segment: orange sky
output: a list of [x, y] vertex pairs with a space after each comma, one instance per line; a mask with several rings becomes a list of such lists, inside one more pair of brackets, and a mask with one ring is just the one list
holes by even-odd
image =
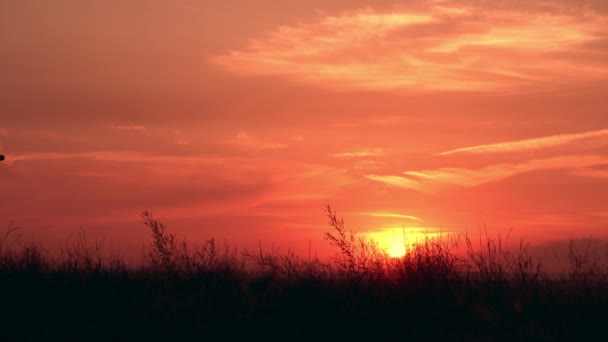
[[322, 209], [329, 202], [352, 228], [383, 238], [402, 225], [414, 231], [471, 232], [484, 225], [492, 234], [510, 229], [535, 243], [567, 239], [574, 236], [608, 238], [608, 1], [415, 1], [405, 5], [390, 1], [242, 1], [148, 0], [112, 1], [24, 1], [0, 2], [0, 152], [8, 156], [0, 167], [0, 226], [13, 220], [38, 240], [58, 241], [82, 227], [90, 236], [120, 246], [138, 246], [148, 241], [137, 214], [146, 208], [169, 224], [174, 231], [193, 240], [214, 237], [246, 246], [262, 243], [307, 250], [309, 238], [320, 254], [327, 248], [321, 234], [328, 228]]

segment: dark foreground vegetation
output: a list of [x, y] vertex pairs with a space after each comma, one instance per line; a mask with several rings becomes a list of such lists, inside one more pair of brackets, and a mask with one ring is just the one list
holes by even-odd
[[543, 272], [542, 265], [528, 256], [523, 243], [514, 251], [506, 249], [501, 240], [485, 236], [483, 242], [474, 243], [465, 236], [458, 239], [430, 239], [411, 247], [404, 258], [390, 258], [372, 242], [359, 239], [329, 207], [327, 212], [332, 230], [325, 237], [338, 251], [331, 262], [299, 257], [289, 253], [279, 255], [261, 250], [237, 252], [228, 248], [219, 248], [213, 239], [196, 248], [177, 240], [164, 226], [147, 212], [142, 217], [153, 238], [147, 263], [134, 267], [117, 258], [102, 257], [86, 243], [84, 235], [55, 258], [36, 245], [11, 246], [11, 237], [19, 232], [10, 228], [0, 247], [0, 341], [110, 341], [115, 340], [148, 341], [155, 340], [172, 341], [275, 340], [298, 341], [323, 340], [345, 341], [360, 340], [372, 341], [417, 340], [446, 341], [541, 341], [608, 340], [608, 270], [586, 251], [572, 247], [570, 255], [571, 269], [560, 277], [550, 277]]

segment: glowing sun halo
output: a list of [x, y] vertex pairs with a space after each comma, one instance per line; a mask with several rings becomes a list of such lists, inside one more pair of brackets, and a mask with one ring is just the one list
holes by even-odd
[[440, 235], [432, 229], [415, 227], [409, 227], [407, 228], [388, 228], [376, 231], [369, 232], [366, 234], [368, 238], [372, 240], [392, 258], [400, 258], [404, 256], [408, 253], [408, 249], [419, 242], [423, 241], [427, 238], [436, 238]]
[[403, 242], [399, 243], [398, 241], [395, 241], [389, 250], [389, 256], [393, 258], [399, 258], [403, 257], [406, 253], [406, 250], [404, 245]]
[[395, 229], [385, 229], [387, 230], [378, 231], [370, 233], [368, 237], [374, 240], [378, 244], [380, 248], [384, 249], [390, 257], [394, 258], [398, 258], [403, 257], [406, 253], [405, 237], [402, 232], [399, 232]]

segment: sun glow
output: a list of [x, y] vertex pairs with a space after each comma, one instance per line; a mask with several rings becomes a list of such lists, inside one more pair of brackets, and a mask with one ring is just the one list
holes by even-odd
[[402, 228], [390, 228], [385, 230], [372, 232], [368, 234], [370, 238], [374, 240], [378, 245], [382, 249], [392, 258], [398, 258], [403, 257], [406, 253], [406, 230]]
[[388, 252], [390, 257], [395, 258], [400, 258], [406, 255], [405, 243], [398, 243], [398, 241], [395, 241]]
[[427, 238], [431, 238], [439, 236], [439, 233], [434, 230], [425, 228], [420, 228], [416, 227], [412, 228], [394, 227], [396, 228], [388, 228], [377, 231], [368, 232], [366, 236], [371, 239], [392, 258], [400, 258], [406, 255], [409, 248], [418, 243], [423, 241]]

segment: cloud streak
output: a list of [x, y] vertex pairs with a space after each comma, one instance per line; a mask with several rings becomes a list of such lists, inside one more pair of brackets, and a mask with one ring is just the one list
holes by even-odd
[[608, 137], [608, 129], [599, 130], [579, 133], [554, 135], [550, 136], [513, 141], [473, 146], [460, 148], [439, 153], [438, 155], [469, 154], [500, 153], [498, 152], [515, 152], [548, 148], [569, 144], [582, 140]]
[[[606, 63], [567, 56], [570, 51], [582, 51], [581, 46], [602, 38], [604, 28], [608, 23], [608, 18], [598, 13], [570, 8], [529, 10], [518, 7], [490, 10], [480, 7], [446, 7], [430, 5], [425, 9], [394, 8], [385, 12], [367, 8], [324, 17], [312, 22], [280, 27], [267, 36], [252, 39], [246, 47], [213, 58], [214, 63], [234, 72], [250, 75], [279, 75], [290, 79], [338, 89], [361, 89], [378, 90], [405, 89], [421, 91], [505, 91], [542, 84], [566, 84], [576, 81], [601, 80], [607, 78]], [[543, 63], [530, 63], [539, 60]]]
[[262, 139], [255, 137], [244, 131], [241, 131], [234, 136], [228, 139], [221, 142], [223, 144], [235, 146], [243, 149], [254, 150], [279, 149], [283, 149], [288, 147], [288, 145], [283, 143], [279, 143]]
[[569, 169], [576, 170], [586, 167], [608, 163], [608, 158], [604, 156], [588, 155], [586, 156], [574, 155], [572, 156], [566, 156], [532, 160], [524, 163], [514, 164], [507, 163], [491, 165], [486, 167], [477, 169], [455, 168], [442, 168], [430, 170], [412, 171], [405, 171], [403, 176], [390, 175], [386, 176], [382, 175], [365, 175], [367, 179], [386, 184], [391, 186], [410, 189], [421, 192], [434, 192], [443, 186], [450, 186], [473, 187], [488, 183], [505, 179], [518, 175], [537, 170], [550, 170]]
[[346, 158], [367, 157], [381, 156], [385, 155], [385, 152], [381, 149], [362, 149], [364, 150], [352, 151], [333, 154], [334, 157], [339, 158]]
[[402, 218], [410, 220], [418, 221], [422, 220], [418, 217], [410, 215], [407, 215], [389, 212], [372, 212], [370, 213], [364, 213], [367, 215], [372, 217], [391, 218]]
[[421, 184], [417, 181], [405, 177], [392, 175], [381, 175], [369, 174], [364, 176], [365, 178], [378, 182], [393, 186], [402, 188], [406, 188], [415, 190], [419, 190]]
[[110, 127], [115, 130], [132, 131], [142, 131], [146, 130], [146, 127], [141, 125], [114, 125]]

